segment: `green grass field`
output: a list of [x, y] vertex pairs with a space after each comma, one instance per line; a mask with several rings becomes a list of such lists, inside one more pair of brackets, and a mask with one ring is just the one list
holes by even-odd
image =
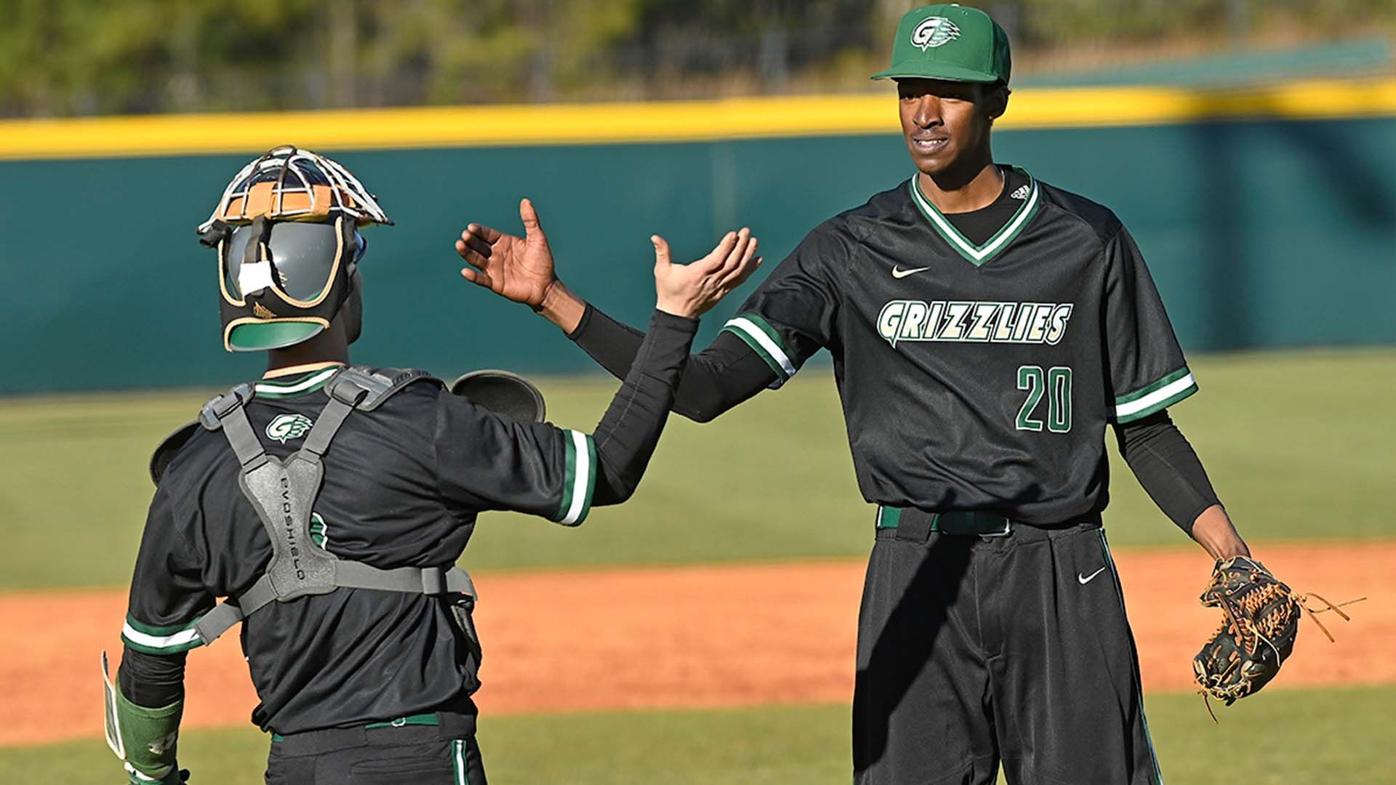
[[[839, 705], [708, 711], [599, 713], [482, 719], [480, 738], [488, 775], [494, 785], [545, 783], [552, 785], [800, 785], [849, 782], [848, 708]], [[1385, 746], [1390, 706], [1396, 704], [1396, 687], [1320, 691], [1272, 690], [1219, 712], [1220, 724], [1214, 726], [1196, 696], [1173, 695], [1150, 698], [1147, 708], [1166, 782], [1185, 785], [1252, 785], [1391, 783], [1394, 770]], [[181, 761], [192, 771], [191, 785], [251, 785], [261, 783], [268, 741], [264, 735], [249, 729], [187, 732], [181, 739]], [[0, 749], [0, 768], [15, 782], [49, 782], [76, 785], [118, 781], [117, 763], [100, 740], [20, 749]]]
[[[511, 515], [486, 515], [464, 562], [478, 570], [861, 556], [870, 545], [870, 510], [857, 495], [834, 388], [826, 371], [812, 371], [707, 426], [674, 419], [642, 489], [625, 508], [596, 510], [587, 525], [575, 531]], [[1175, 411], [1233, 514], [1251, 539], [1396, 537], [1385, 491], [1391, 480], [1396, 413], [1388, 402], [1396, 383], [1396, 350], [1205, 356], [1193, 362], [1204, 392]], [[70, 586], [118, 586], [126, 582], [151, 489], [145, 469], [149, 451], [165, 434], [191, 416], [208, 391], [9, 399], [0, 404], [0, 509], [10, 541], [0, 555], [0, 591]], [[786, 785], [849, 781], [848, 710], [842, 705], [709, 711], [614, 713], [485, 718], [480, 736], [493, 783], [628, 783]], [[1151, 696], [1148, 712], [1169, 783], [1359, 783], [1393, 781], [1393, 770], [1382, 741], [1396, 687], [1271, 692], [1222, 712], [1222, 724], [1214, 727], [1195, 696]], [[194, 771], [194, 785], [260, 783], [267, 739], [251, 727], [186, 733], [181, 760]], [[99, 740], [0, 750], [0, 769], [17, 781], [92, 783], [116, 781], [120, 771]], [[1158, 513], [1117, 461], [1115, 500], [1108, 514], [1112, 543], [1127, 546], [1181, 544], [1184, 537]], [[609, 380], [544, 380], [555, 422], [590, 430], [614, 388]]]
[[[599, 509], [576, 531], [508, 514], [486, 514], [462, 563], [475, 570], [860, 556], [869, 548], [871, 511], [857, 493], [837, 398], [828, 371], [812, 370], [705, 426], [674, 417], [641, 490], [625, 507]], [[1245, 533], [1252, 538], [1370, 538], [1396, 535], [1396, 523], [1383, 500], [1396, 460], [1396, 410], [1389, 401], [1396, 384], [1396, 350], [1372, 350], [1203, 356], [1192, 363], [1203, 392], [1176, 408], [1175, 417], [1200, 453], [1219, 492]], [[194, 415], [208, 391], [7, 399], [0, 404], [0, 516], [5, 522], [9, 546], [0, 553], [0, 590], [66, 586], [117, 586], [126, 582], [152, 488], [145, 472], [149, 453], [164, 435]], [[1181, 544], [1186, 538], [1159, 514], [1117, 460], [1113, 503], [1107, 514], [1112, 543], [1121, 546]], [[595, 379], [543, 381], [554, 422], [588, 430], [594, 426], [616, 385]]]

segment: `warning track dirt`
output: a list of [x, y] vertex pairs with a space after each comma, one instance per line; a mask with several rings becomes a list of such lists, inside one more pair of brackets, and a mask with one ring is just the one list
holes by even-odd
[[[481, 597], [477, 619], [486, 651], [478, 702], [486, 715], [607, 709], [708, 707], [784, 703], [848, 702], [853, 687], [855, 622], [863, 573], [861, 561], [486, 574], [476, 576]], [[0, 726], [0, 745], [13, 746], [101, 736], [99, 651], [119, 652], [124, 590], [0, 594], [0, 626], [7, 640], [0, 654], [0, 673], [9, 713], [25, 720]], [[1295, 653], [1270, 689], [1396, 682], [1396, 558], [1396, 541], [1355, 544], [1264, 544], [1256, 555], [1298, 592], [1316, 591], [1335, 601], [1366, 595], [1369, 599], [1350, 608], [1355, 622], [1346, 625], [1329, 613], [1322, 618], [1339, 640], [1331, 645], [1309, 620], [1303, 621]], [[1210, 571], [1210, 560], [1196, 548], [1184, 550], [1126, 551], [1117, 555], [1147, 692], [1192, 690], [1190, 658], [1220, 619], [1196, 603]], [[235, 635], [189, 656], [186, 728], [245, 724], [256, 701]]]

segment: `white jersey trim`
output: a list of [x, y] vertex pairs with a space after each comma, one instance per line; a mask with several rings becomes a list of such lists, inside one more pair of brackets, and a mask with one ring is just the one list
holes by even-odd
[[332, 367], [306, 378], [300, 382], [289, 386], [276, 384], [270, 380], [263, 383], [254, 384], [254, 391], [258, 393], [271, 394], [292, 394], [304, 391], [324, 382], [343, 368], [337, 367]]
[[749, 319], [745, 317], [737, 317], [728, 321], [724, 326], [739, 330], [750, 338], [772, 359], [776, 362], [785, 373], [787, 378], [793, 376], [797, 370], [788, 356], [779, 345], [764, 331]]
[[1123, 404], [1118, 404], [1115, 408], [1116, 419], [1124, 419], [1152, 409], [1162, 403], [1166, 402], [1196, 386], [1195, 379], [1189, 371], [1183, 376], [1141, 397]]
[[572, 487], [570, 489], [570, 504], [559, 522], [565, 525], [574, 525], [581, 522], [589, 508], [594, 486], [595, 469], [592, 465], [592, 450], [588, 442], [591, 437], [574, 430], [568, 430], [571, 440], [570, 446], [575, 458], [575, 468]]
[[154, 649], [165, 649], [173, 647], [186, 646], [200, 641], [197, 630], [192, 628], [187, 629], [168, 635], [154, 635], [142, 632], [133, 628], [129, 623], [124, 623], [122, 630], [122, 637], [129, 642]]

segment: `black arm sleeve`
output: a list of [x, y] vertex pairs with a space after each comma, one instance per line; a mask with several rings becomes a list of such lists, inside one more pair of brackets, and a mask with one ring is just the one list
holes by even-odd
[[[769, 366], [737, 337], [724, 330], [708, 348], [687, 358], [682, 369], [682, 378], [674, 399], [673, 410], [686, 418], [699, 422], [707, 422], [771, 385], [777, 378]], [[568, 337], [616, 378], [625, 378], [630, 371], [645, 335], [588, 304], [579, 325]]]
[[1159, 411], [1142, 419], [1115, 426], [1120, 452], [1142, 486], [1158, 507], [1185, 532], [1190, 533], [1198, 514], [1220, 502], [1196, 453], [1165, 411]]
[[675, 399], [676, 390], [688, 364], [690, 346], [699, 321], [673, 316], [657, 310], [653, 316], [650, 327], [637, 348], [623, 382], [593, 434], [596, 451], [598, 473], [594, 503], [599, 505], [616, 504], [627, 500], [637, 487], [655, 448]]
[[616, 504], [633, 494], [665, 425], [698, 322], [656, 311], [623, 382], [593, 435], [542, 423], [528, 423], [484, 409], [462, 398], [444, 393], [438, 396], [435, 448], [439, 491], [454, 506], [470, 511], [512, 510], [545, 517], [568, 526], [581, 524], [592, 504]]
[[187, 651], [166, 655], [147, 654], [128, 647], [124, 649], [118, 672], [118, 683], [122, 693], [127, 699], [138, 706], [149, 708], [158, 708], [170, 705], [184, 697], [184, 676]]

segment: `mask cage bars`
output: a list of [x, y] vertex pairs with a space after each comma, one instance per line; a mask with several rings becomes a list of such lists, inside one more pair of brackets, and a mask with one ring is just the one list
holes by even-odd
[[[271, 219], [292, 219], [299, 216], [323, 216], [337, 212], [354, 218], [357, 223], [393, 224], [373, 197], [356, 177], [339, 163], [313, 152], [301, 150], [289, 145], [274, 148], [248, 164], [230, 181], [212, 214], [198, 229], [201, 234], [208, 231], [218, 221], [229, 223], [247, 223], [257, 216], [248, 214], [254, 186], [269, 182], [265, 173], [278, 169], [272, 189], [272, 203], [264, 214]], [[286, 209], [285, 198], [288, 193], [305, 196], [305, 206]], [[316, 185], [332, 200], [332, 204], [321, 207]], [[235, 200], [241, 200], [237, 214], [229, 214], [228, 210]], [[305, 171], [325, 180], [323, 184], [312, 183]], [[288, 174], [293, 175], [297, 182], [287, 187]]]

